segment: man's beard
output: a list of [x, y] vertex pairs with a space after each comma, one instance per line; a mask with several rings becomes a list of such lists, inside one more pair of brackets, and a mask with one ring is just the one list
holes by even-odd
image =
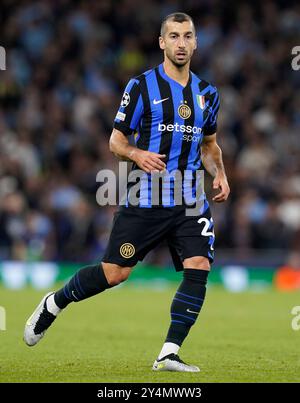
[[184, 60], [180, 61], [176, 60], [175, 56], [174, 56], [168, 52], [166, 52], [166, 54], [169, 59], [173, 64], [175, 66], [178, 68], [182, 68], [183, 67], [190, 62], [191, 56]]
[[176, 60], [171, 59], [171, 61], [176, 67], [181, 68], [185, 66], [189, 61], [189, 60], [177, 62]]

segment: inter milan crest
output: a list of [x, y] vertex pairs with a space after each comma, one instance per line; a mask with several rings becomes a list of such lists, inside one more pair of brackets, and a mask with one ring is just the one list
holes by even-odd
[[191, 114], [191, 110], [189, 106], [185, 104], [181, 104], [178, 109], [178, 113], [181, 118], [185, 119], [189, 118]]
[[131, 258], [135, 253], [135, 247], [130, 243], [125, 243], [121, 245], [120, 249], [120, 253], [122, 257], [127, 258]]
[[130, 95], [126, 92], [124, 92], [121, 102], [121, 107], [127, 107], [129, 105], [130, 101]]

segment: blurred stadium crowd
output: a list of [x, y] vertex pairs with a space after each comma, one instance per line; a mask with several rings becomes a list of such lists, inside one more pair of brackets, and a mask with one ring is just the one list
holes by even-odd
[[[219, 88], [221, 96], [218, 135], [232, 191], [230, 200], [226, 204], [212, 206], [216, 229], [218, 255], [230, 249], [241, 255], [259, 249], [278, 250], [283, 257], [300, 248], [300, 96], [300, 72], [291, 69], [291, 49], [300, 43], [300, 3], [281, 1], [245, 2], [197, 0], [171, 1], [163, 0], [76, 1], [66, 0], [23, 1], [3, 0], [1, 4], [0, 39], [7, 52], [7, 69], [0, 74], [0, 259], [32, 259], [83, 262], [97, 260], [102, 256], [108, 239], [114, 207], [99, 207], [96, 202], [96, 174], [101, 169], [117, 169], [117, 161], [107, 148], [113, 122], [125, 85], [130, 78], [160, 63], [162, 58], [157, 39], [162, 18], [171, 12], [184, 10], [194, 18], [198, 37], [198, 48], [192, 64], [192, 71]], [[148, 258], [159, 263], [165, 262], [165, 248]], [[210, 195], [209, 179], [206, 192]]]

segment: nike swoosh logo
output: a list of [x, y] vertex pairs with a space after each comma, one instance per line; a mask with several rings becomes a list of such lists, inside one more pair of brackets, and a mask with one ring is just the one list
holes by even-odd
[[73, 290], [72, 289], [72, 294], [74, 298], [75, 298], [78, 302], [79, 300], [76, 296]]
[[153, 102], [154, 105], [159, 104], [169, 99], [169, 98], [170, 97], [159, 100], [154, 99]]
[[199, 312], [192, 311], [189, 309], [185, 310], [190, 313], [199, 314]]

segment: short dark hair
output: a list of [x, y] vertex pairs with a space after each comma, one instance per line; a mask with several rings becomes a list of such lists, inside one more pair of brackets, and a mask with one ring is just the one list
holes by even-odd
[[176, 22], [182, 23], [183, 22], [188, 21], [192, 22], [193, 28], [195, 33], [195, 28], [193, 19], [188, 14], [181, 12], [176, 12], [166, 16], [162, 22], [161, 26], [160, 35], [163, 36], [164, 34], [166, 23], [171, 20], [171, 21]]

